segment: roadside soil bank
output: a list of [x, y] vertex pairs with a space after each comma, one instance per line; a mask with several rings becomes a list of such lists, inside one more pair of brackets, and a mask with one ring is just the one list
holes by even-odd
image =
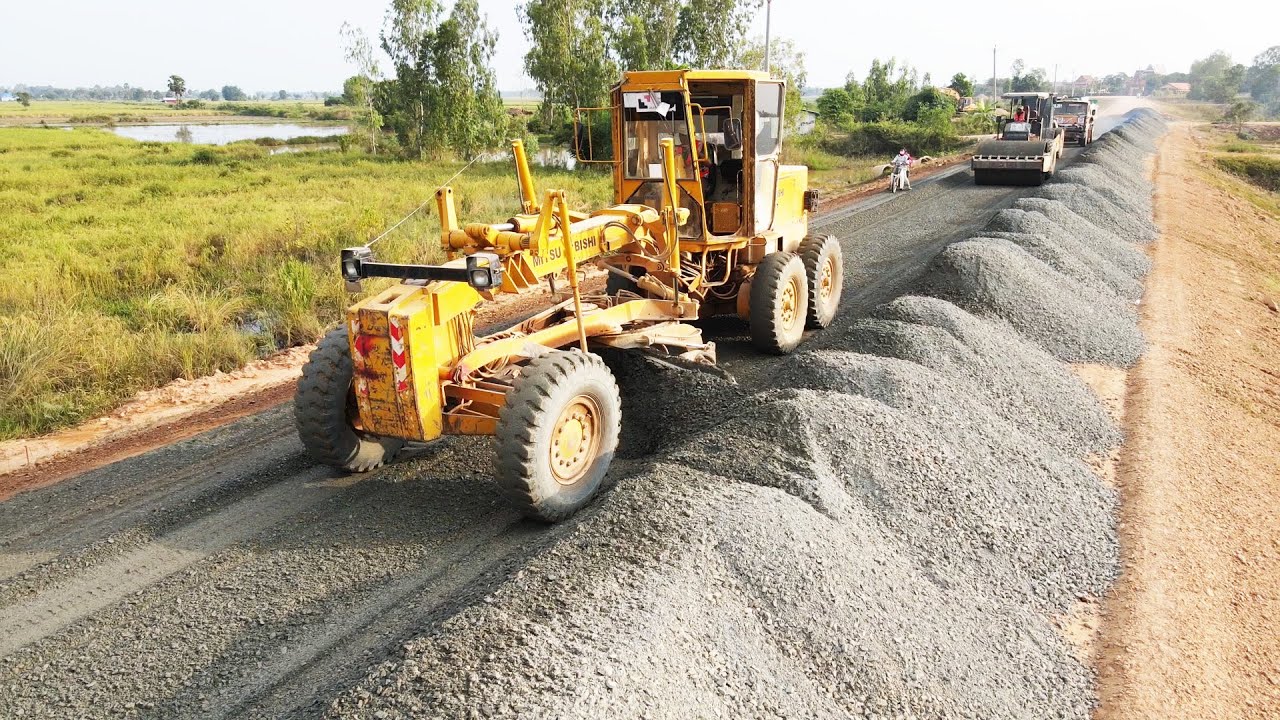
[[1121, 494], [1120, 531], [1123, 573], [1104, 603], [1097, 662], [1100, 703], [1097, 720], [1157, 718], [1280, 718], [1280, 524], [1280, 366], [1280, 314], [1275, 309], [1280, 293], [1280, 221], [1226, 190], [1236, 181], [1216, 174], [1203, 159], [1204, 150], [1191, 126], [1179, 123], [1162, 142], [1156, 173], [1155, 217], [1161, 235], [1150, 248], [1155, 263], [1140, 314], [1148, 351], [1129, 373], [1124, 423], [1127, 440], [1120, 453], [1117, 482]]

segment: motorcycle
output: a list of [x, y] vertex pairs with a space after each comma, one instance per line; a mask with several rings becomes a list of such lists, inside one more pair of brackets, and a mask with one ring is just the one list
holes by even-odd
[[893, 168], [891, 177], [890, 188], [890, 193], [895, 193], [905, 186], [905, 181], [907, 169], [907, 165], [898, 165]]

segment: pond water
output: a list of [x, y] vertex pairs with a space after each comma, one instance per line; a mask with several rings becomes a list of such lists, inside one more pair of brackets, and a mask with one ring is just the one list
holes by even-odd
[[[561, 148], [541, 148], [528, 156], [531, 165], [542, 167], [564, 168], [571, 170], [575, 169], [579, 163], [571, 151]], [[513, 162], [513, 156], [510, 150], [498, 151], [483, 153], [478, 157], [481, 162]]]
[[155, 124], [112, 127], [113, 132], [120, 136], [140, 141], [177, 142], [194, 144], [225, 145], [232, 142], [262, 138], [270, 138], [282, 140], [305, 136], [320, 136], [327, 137], [347, 134], [350, 130], [347, 126], [292, 124], [288, 123], [230, 123], [226, 124]]

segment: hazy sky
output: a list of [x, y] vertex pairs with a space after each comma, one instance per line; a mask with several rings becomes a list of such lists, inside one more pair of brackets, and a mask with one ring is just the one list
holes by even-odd
[[[1002, 13], [1009, 0], [977, 3], [948, 0], [857, 2], [850, 0], [773, 0], [773, 35], [793, 39], [806, 53], [810, 86], [838, 85], [851, 68], [862, 78], [872, 57], [901, 57], [944, 84], [955, 71], [986, 79], [991, 74], [991, 45], [999, 45], [998, 70], [1004, 76], [1014, 58], [1022, 57], [1029, 67], [1045, 67], [1051, 77], [1056, 62], [1060, 78], [1131, 71], [1149, 64], [1163, 65], [1167, 71], [1187, 70], [1191, 61], [1219, 48], [1246, 64], [1267, 47], [1280, 43], [1280, 1], [1256, 0], [1194, 5], [1208, 10], [1183, 12], [1181, 2], [1058, 3], [1049, 38], [1031, 37], [1024, 27], [1049, 24], [1022, 2], [1020, 13]], [[247, 90], [336, 90], [351, 71], [344, 63], [338, 29], [347, 20], [375, 36], [387, 3], [383, 0], [217, 0], [197, 3], [184, 0], [0, 0], [0, 87], [17, 83], [79, 86], [126, 84], [161, 90], [169, 73], [181, 74], [193, 90], [236, 84]], [[530, 87], [521, 65], [527, 43], [516, 10], [519, 0], [479, 0], [500, 38], [494, 63], [502, 90]], [[763, 9], [754, 32], [763, 36]]]

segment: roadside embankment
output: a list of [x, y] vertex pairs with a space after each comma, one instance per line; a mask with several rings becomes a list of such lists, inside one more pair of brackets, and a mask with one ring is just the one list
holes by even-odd
[[1153, 720], [1176, 717], [1213, 719], [1280, 718], [1280, 522], [1280, 367], [1280, 220], [1273, 211], [1276, 197], [1256, 202], [1256, 189], [1213, 168], [1213, 135], [1201, 127], [1180, 124], [1162, 141], [1156, 175], [1155, 219], [1161, 235], [1151, 247], [1154, 264], [1140, 318], [1149, 349], [1129, 373], [1124, 443], [1116, 479], [1121, 496], [1120, 533], [1124, 571], [1105, 604], [1097, 660], [1100, 694], [1099, 720]]

